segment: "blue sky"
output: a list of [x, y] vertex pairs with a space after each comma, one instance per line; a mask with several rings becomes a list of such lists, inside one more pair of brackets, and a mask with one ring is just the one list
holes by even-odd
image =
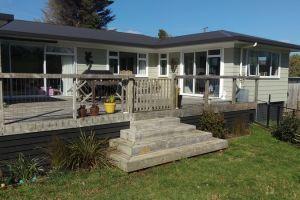
[[[209, 1], [205, 0], [116, 0], [111, 7], [117, 19], [108, 26], [111, 28], [115, 28], [121, 31], [136, 32], [153, 36], [157, 34], [158, 29], [163, 28], [173, 35], [180, 35], [201, 32], [203, 27], [208, 27], [209, 31], [222, 29], [264, 37], [292, 43], [300, 44], [300, 25], [299, 27], [300, 16], [299, 12], [300, 4], [300, 0], [287, 0], [283, 1], [275, 0], [213, 0]], [[15, 14], [17, 19], [33, 20], [42, 18], [41, 10], [45, 5], [47, 0], [0, 0], [0, 12]]]

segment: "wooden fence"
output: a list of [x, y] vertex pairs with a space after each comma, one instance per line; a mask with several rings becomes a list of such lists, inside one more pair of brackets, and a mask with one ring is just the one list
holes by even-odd
[[288, 91], [288, 95], [287, 106], [288, 108], [297, 109], [299, 110], [300, 108], [300, 78], [289, 78]]
[[145, 111], [163, 110], [172, 109], [174, 106], [174, 98], [175, 88], [174, 81], [171, 79], [139, 79], [141, 80], [136, 80], [134, 83], [134, 99], [133, 97], [134, 105], [134, 112]]

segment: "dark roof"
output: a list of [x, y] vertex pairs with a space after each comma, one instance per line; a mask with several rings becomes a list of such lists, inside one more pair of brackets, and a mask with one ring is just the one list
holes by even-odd
[[8, 14], [0, 13], [0, 20], [7, 21], [9, 22], [14, 20], [14, 15]]
[[255, 42], [261, 44], [270, 45], [287, 48], [294, 50], [300, 50], [300, 45], [291, 44], [287, 43], [253, 36], [222, 30], [202, 33], [186, 35], [168, 38], [163, 40], [157, 38], [139, 34], [126, 33], [109, 30], [99, 30], [84, 28], [79, 28], [68, 26], [56, 25], [38, 22], [34, 22], [19, 20], [14, 20], [1, 27], [0, 28], [0, 37], [12, 37], [37, 38], [51, 40], [64, 40], [86, 42], [92, 42], [108, 44], [113, 44], [131, 46], [142, 47], [157, 48], [172, 47], [188, 45], [211, 43], [230, 41]]

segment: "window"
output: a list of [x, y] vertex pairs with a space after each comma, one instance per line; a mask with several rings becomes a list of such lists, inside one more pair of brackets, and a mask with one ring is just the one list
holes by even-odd
[[109, 51], [109, 71], [110, 69], [111, 73], [118, 74], [119, 69], [118, 65], [119, 67], [119, 53], [117, 52]]
[[252, 76], [256, 75], [263, 76], [278, 76], [279, 63], [279, 59], [280, 55], [277, 53], [272, 53], [264, 51], [249, 51], [248, 56], [248, 76]]
[[147, 55], [145, 54], [138, 54], [138, 67], [137, 74], [141, 75], [145, 75], [147, 74], [146, 70], [147, 62]]
[[279, 70], [278, 72], [279, 66], [279, 56], [280, 58], [279, 54], [275, 53], [272, 54], [272, 59], [271, 72], [271, 76], [278, 76], [279, 74]]
[[167, 54], [160, 54], [160, 60], [159, 67], [160, 65], [159, 70], [160, 70], [159, 73], [160, 76], [167, 76], [168, 74]]

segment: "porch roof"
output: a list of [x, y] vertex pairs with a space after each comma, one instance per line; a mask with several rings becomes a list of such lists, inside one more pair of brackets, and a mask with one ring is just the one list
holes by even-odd
[[223, 30], [201, 33], [172, 37], [162, 40], [154, 37], [138, 34], [119, 32], [112, 30], [97, 30], [85, 28], [79, 28], [68, 26], [50, 24], [37, 22], [18, 20], [13, 20], [0, 27], [0, 38], [26, 38], [30, 39], [35, 38], [51, 40], [64, 40], [73, 41], [88, 42], [129, 46], [152, 48], [161, 48], [183, 46], [190, 45], [211, 43], [231, 41], [252, 42], [256, 42], [260, 44], [270, 45], [289, 49], [292, 51], [300, 51], [300, 45], [298, 45], [272, 40], [259, 37], [242, 34]]

